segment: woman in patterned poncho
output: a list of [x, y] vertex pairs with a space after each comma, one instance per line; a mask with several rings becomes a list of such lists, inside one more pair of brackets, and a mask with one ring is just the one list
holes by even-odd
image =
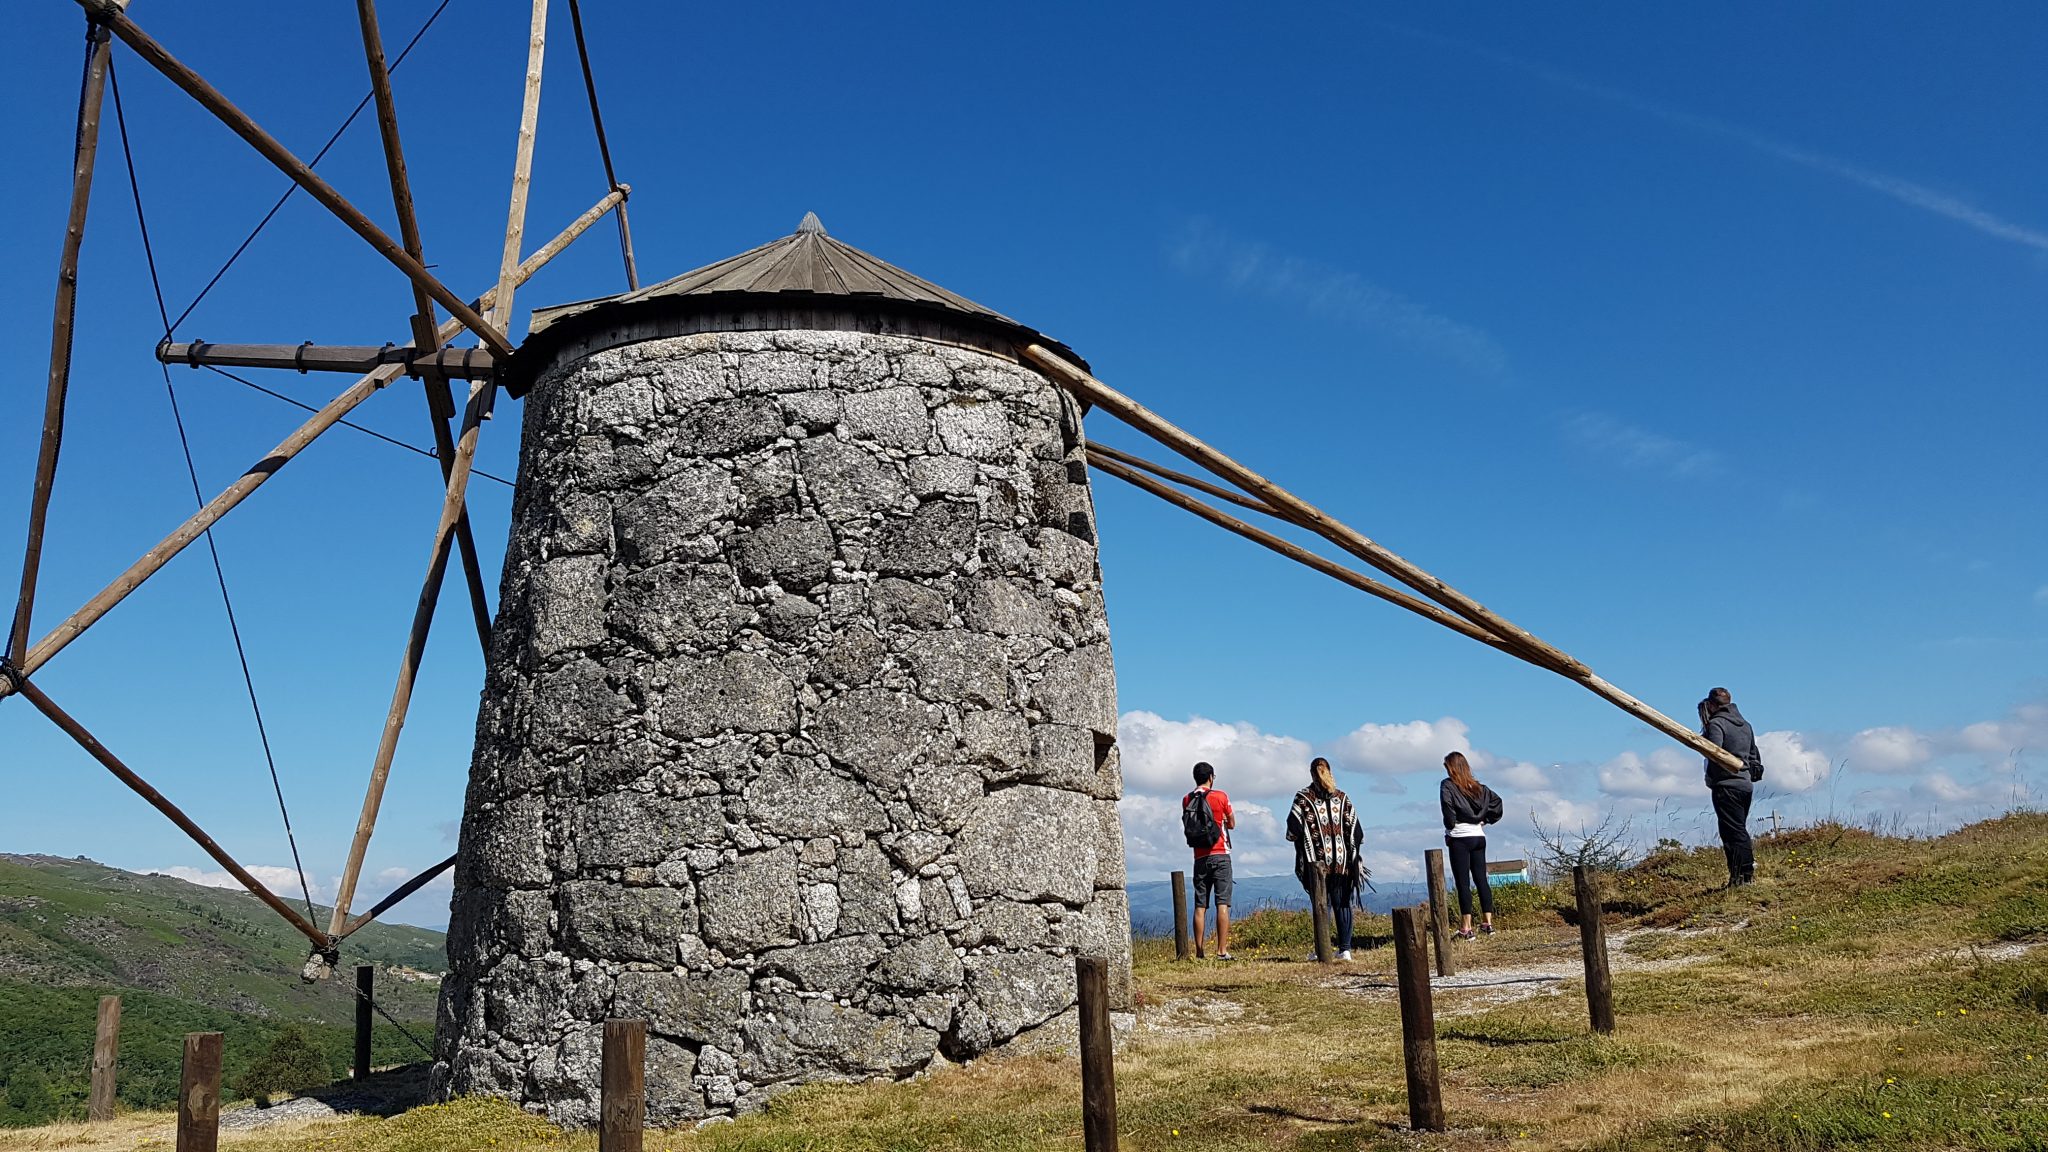
[[1336, 787], [1329, 762], [1320, 756], [1311, 762], [1311, 784], [1294, 795], [1287, 822], [1287, 839], [1295, 845], [1295, 874], [1306, 890], [1313, 896], [1313, 875], [1323, 873], [1327, 900], [1331, 908], [1338, 960], [1350, 961], [1353, 938], [1353, 910], [1360, 888], [1369, 875], [1361, 860], [1362, 830], [1349, 797]]

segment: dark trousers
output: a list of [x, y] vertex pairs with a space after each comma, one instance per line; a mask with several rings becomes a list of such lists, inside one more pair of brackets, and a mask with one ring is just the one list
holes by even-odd
[[1473, 913], [1473, 888], [1477, 889], [1480, 908], [1484, 913], [1491, 914], [1494, 908], [1486, 861], [1486, 840], [1484, 836], [1447, 836], [1445, 840], [1449, 859], [1454, 878], [1462, 915], [1469, 916]]
[[1753, 797], [1752, 783], [1746, 778], [1737, 777], [1713, 782], [1710, 790], [1731, 884], [1746, 883], [1753, 879], [1754, 865], [1752, 842], [1746, 825]]
[[1355, 889], [1348, 873], [1325, 876], [1325, 891], [1331, 914], [1335, 949], [1340, 952], [1351, 950], [1353, 943]]

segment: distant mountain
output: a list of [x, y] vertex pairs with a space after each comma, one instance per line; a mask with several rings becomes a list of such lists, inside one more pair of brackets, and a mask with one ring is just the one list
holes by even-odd
[[[1307, 896], [1293, 874], [1235, 878], [1232, 910], [1234, 915], [1243, 915], [1262, 907], [1304, 910], [1309, 907]], [[1135, 882], [1127, 888], [1133, 934], [1144, 936], [1171, 935], [1173, 914], [1171, 885], [1167, 880]], [[1428, 898], [1426, 886], [1412, 883], [1376, 883], [1377, 891], [1369, 889], [1364, 893], [1362, 903], [1369, 912], [1385, 912], [1399, 906], [1416, 904]]]
[[[228, 1084], [286, 1024], [300, 1025], [328, 1054], [337, 1076], [346, 1071], [354, 1017], [353, 966], [378, 965], [378, 1002], [420, 1040], [429, 1042], [445, 951], [443, 934], [409, 926], [370, 924], [342, 946], [342, 966], [334, 977], [312, 985], [298, 979], [308, 949], [303, 937], [252, 896], [159, 875], [137, 875], [83, 859], [0, 854], [0, 1124], [34, 1123], [81, 1110], [98, 995], [118, 992], [123, 998], [119, 1086], [122, 1101], [130, 1106], [163, 1107], [176, 1099], [180, 1037], [188, 1030], [226, 1031]], [[397, 1064], [425, 1056], [397, 1028], [381, 1020], [373, 1035], [376, 1062]], [[314, 920], [324, 925], [329, 910], [316, 907]]]

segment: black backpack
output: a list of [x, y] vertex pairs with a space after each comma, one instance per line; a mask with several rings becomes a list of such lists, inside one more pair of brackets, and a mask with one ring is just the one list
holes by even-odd
[[1182, 825], [1186, 842], [1192, 848], [1207, 849], [1216, 845], [1220, 837], [1220, 830], [1207, 799], [1207, 790], [1196, 790], [1184, 797], [1181, 810]]

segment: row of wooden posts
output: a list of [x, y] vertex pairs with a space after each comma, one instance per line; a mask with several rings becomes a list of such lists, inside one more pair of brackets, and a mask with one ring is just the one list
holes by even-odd
[[[1417, 1130], [1442, 1131], [1446, 1126], [1436, 1051], [1428, 934], [1433, 940], [1437, 976], [1455, 974], [1440, 849], [1426, 852], [1429, 903], [1391, 910], [1410, 1123]], [[1113, 1152], [1117, 1147], [1115, 1084], [1106, 959], [1081, 955], [1076, 962], [1084, 1137], [1086, 1152]], [[644, 1115], [645, 1020], [616, 1019], [605, 1022], [602, 1049], [599, 1145], [601, 1152], [641, 1152]], [[217, 1145], [223, 1034], [205, 1031], [186, 1035], [177, 1123], [177, 1152], [213, 1152]], [[1573, 871], [1591, 1029], [1605, 1035], [1615, 1030], [1611, 982], [1596, 879], [1588, 868]], [[120, 1010], [119, 996], [106, 996], [100, 1001], [89, 1097], [89, 1120], [112, 1119]], [[359, 1080], [370, 1075], [374, 967], [357, 967], [353, 1076]], [[1176, 959], [1191, 959], [1186, 875], [1172, 872]], [[1317, 959], [1331, 962], [1330, 909], [1320, 883], [1311, 892]]]
[[[1437, 976], [1451, 977], [1456, 971], [1441, 848], [1425, 851], [1428, 903], [1392, 909], [1391, 915], [1411, 1126], [1419, 1130], [1442, 1131], [1446, 1126], [1438, 1071], [1429, 956], [1433, 949]], [[1612, 984], [1596, 876], [1590, 868], [1575, 866], [1573, 876], [1590, 1026], [1595, 1033], [1612, 1034], [1615, 1029]], [[1320, 873], [1311, 873], [1311, 913], [1317, 961], [1327, 964], [1333, 960], [1330, 911]], [[1171, 872], [1176, 960], [1192, 959], [1186, 873]], [[1091, 1130], [1087, 1152], [1108, 1152], [1115, 1147], [1113, 1124], [1107, 1143], [1099, 1143]], [[1092, 1089], [1084, 1060], [1084, 1091]]]

